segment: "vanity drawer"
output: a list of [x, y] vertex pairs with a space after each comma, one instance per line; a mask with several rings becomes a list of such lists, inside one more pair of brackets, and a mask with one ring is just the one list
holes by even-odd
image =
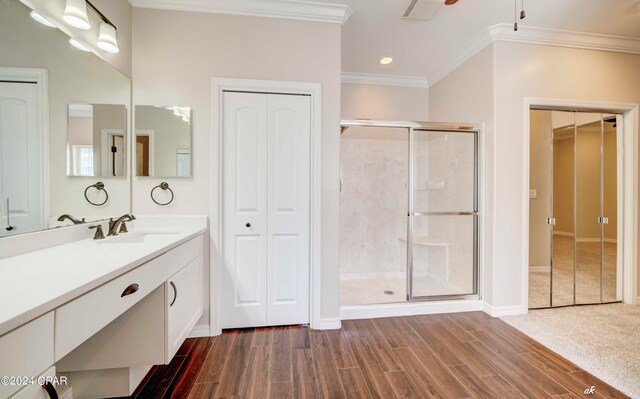
[[59, 360], [150, 293], [165, 281], [167, 273], [167, 264], [164, 256], [160, 256], [129, 272], [64, 305], [55, 310], [55, 361]]
[[194, 259], [203, 254], [203, 235], [198, 235], [198, 236], [175, 248], [169, 251], [163, 255], [167, 263], [168, 270], [167, 277], [172, 276], [187, 265]]
[[[54, 364], [54, 313], [50, 312], [0, 337], [0, 376], [21, 377], [36, 377]], [[6, 398], [18, 391], [23, 386], [0, 384], [0, 398]]]

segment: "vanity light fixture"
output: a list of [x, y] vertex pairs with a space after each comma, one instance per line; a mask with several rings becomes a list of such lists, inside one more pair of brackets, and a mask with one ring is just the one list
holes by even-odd
[[[94, 11], [101, 19], [100, 29], [97, 44], [98, 48], [109, 53], [118, 53], [119, 49], [116, 36], [116, 26], [98, 9], [88, 0], [66, 0], [66, 5], [63, 17], [64, 21], [70, 25], [80, 29], [86, 30], [91, 28], [87, 12], [87, 7]], [[87, 47], [77, 42], [72, 44], [76, 47], [82, 49]], [[81, 48], [75, 45], [80, 44]]]
[[77, 49], [86, 52], [90, 52], [90, 49], [89, 49], [81, 43], [75, 39], [74, 38], [70, 38], [69, 41], [70, 44]]
[[63, 20], [70, 25], [79, 29], [86, 30], [91, 28], [87, 13], [87, 5], [86, 0], [66, 0], [66, 4], [65, 9], [63, 16]]
[[102, 22], [100, 26], [100, 31], [98, 40], [97, 45], [100, 49], [110, 53], [118, 53], [119, 51], [118, 45], [116, 37], [116, 28], [111, 24], [106, 22]]
[[54, 28], [57, 27], [53, 24], [47, 19], [36, 12], [35, 11], [31, 11], [30, 14], [31, 17], [36, 21], [48, 27], [52, 27]]
[[392, 63], [393, 62], [393, 58], [387, 56], [380, 59], [380, 64], [384, 65], [388, 65]]

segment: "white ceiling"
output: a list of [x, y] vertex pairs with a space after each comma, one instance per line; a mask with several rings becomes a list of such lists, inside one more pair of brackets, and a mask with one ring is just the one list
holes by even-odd
[[[406, 20], [401, 18], [412, 0], [323, 0], [327, 2], [346, 4], [353, 10], [353, 14], [343, 27], [342, 42], [342, 71], [349, 72], [427, 77], [433, 74], [449, 60], [469, 46], [471, 42], [491, 26], [500, 23], [514, 23], [514, 0], [460, 0], [455, 6], [443, 6], [436, 16], [429, 21]], [[527, 17], [521, 24], [528, 26], [640, 38], [640, 17], [639, 0], [524, 0]], [[383, 66], [378, 61], [383, 56], [391, 56], [395, 59], [391, 65]]]

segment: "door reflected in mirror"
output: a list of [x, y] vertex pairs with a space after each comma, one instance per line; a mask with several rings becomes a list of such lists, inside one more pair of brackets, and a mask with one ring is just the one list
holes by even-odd
[[70, 103], [68, 107], [68, 133], [67, 156], [67, 176], [80, 176], [121, 177], [126, 176], [126, 105], [112, 104], [92, 104]]
[[137, 105], [135, 109], [135, 164], [136, 176], [149, 177], [191, 177], [191, 108], [178, 106], [155, 106]]

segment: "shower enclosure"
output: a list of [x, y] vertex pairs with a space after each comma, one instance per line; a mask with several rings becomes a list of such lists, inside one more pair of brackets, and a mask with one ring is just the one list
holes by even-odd
[[478, 298], [478, 198], [479, 128], [474, 125], [361, 120], [341, 120], [340, 218], [341, 304], [346, 305], [445, 299]]
[[529, 308], [543, 308], [616, 302], [622, 300], [622, 225], [621, 221], [622, 179], [622, 134], [617, 134], [622, 125], [622, 116], [613, 114], [531, 109], [530, 164], [529, 265]]

